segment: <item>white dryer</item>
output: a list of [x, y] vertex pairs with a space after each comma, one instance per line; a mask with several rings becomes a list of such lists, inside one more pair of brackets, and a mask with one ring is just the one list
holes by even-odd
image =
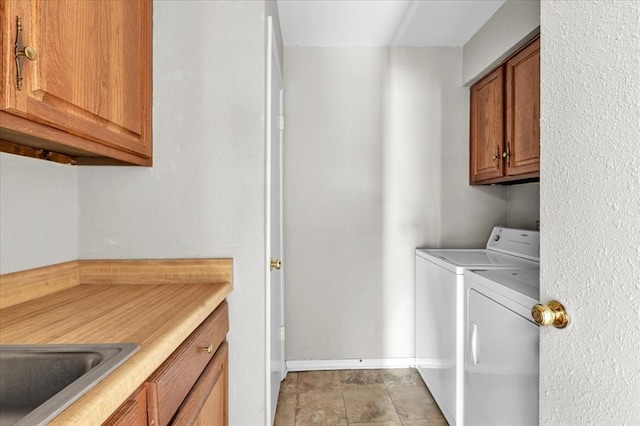
[[464, 273], [466, 269], [536, 268], [539, 264], [539, 232], [534, 231], [495, 227], [490, 236], [485, 249], [416, 250], [416, 296], [415, 301], [416, 367], [450, 425], [464, 425], [464, 398], [463, 379], [464, 357]]
[[531, 309], [539, 301], [539, 268], [527, 270], [491, 270], [481, 271], [469, 270], [465, 272], [465, 322], [464, 401], [463, 415], [466, 425], [538, 425], [539, 355], [539, 326], [532, 320]]

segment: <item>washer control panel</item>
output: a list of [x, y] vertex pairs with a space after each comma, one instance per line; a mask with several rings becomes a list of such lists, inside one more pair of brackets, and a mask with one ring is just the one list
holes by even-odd
[[517, 229], [501, 227], [494, 227], [486, 246], [487, 249], [507, 254], [509, 254], [533, 260], [539, 261], [540, 253], [540, 235], [539, 231]]

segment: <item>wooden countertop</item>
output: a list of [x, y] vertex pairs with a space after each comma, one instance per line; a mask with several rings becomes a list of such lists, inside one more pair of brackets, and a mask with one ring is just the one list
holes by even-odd
[[[79, 271], [77, 284], [51, 293], [51, 287], [40, 283], [36, 287], [45, 289], [23, 302], [0, 309], [0, 344], [52, 344], [133, 342], [141, 345], [141, 349], [100, 383], [52, 421], [51, 425], [99, 425], [111, 415], [162, 363], [186, 338], [226, 297], [232, 290], [232, 261], [217, 260], [135, 261], [76, 261]], [[15, 287], [16, 275], [22, 273], [3, 275], [0, 287], [5, 296]], [[45, 268], [38, 268], [41, 277]], [[12, 304], [5, 299], [4, 307]], [[68, 270], [68, 264], [61, 264]], [[136, 279], [138, 273], [144, 276]]]

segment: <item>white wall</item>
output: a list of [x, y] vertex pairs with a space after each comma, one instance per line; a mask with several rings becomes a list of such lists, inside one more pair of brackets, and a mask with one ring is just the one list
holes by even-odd
[[81, 258], [145, 258], [234, 257], [234, 291], [229, 298], [230, 316], [230, 382], [229, 386], [230, 424], [245, 425], [263, 424], [265, 416], [265, 272], [266, 268], [265, 237], [265, 72], [266, 23], [264, 2], [154, 2], [154, 168], [108, 167], [81, 167], [79, 173], [79, 250]]
[[264, 0], [266, 9], [265, 15], [273, 18], [274, 33], [276, 34], [274, 41], [278, 52], [280, 69], [283, 70], [283, 57], [284, 47], [281, 32], [281, 28], [278, 9], [277, 0]]
[[[416, 89], [428, 98], [431, 105], [428, 115], [440, 113], [440, 137], [428, 141], [437, 141], [441, 147], [441, 218], [440, 225], [441, 233], [438, 247], [455, 248], [467, 248], [484, 247], [493, 226], [508, 224], [508, 188], [499, 185], [487, 186], [469, 186], [469, 133], [470, 97], [468, 88], [460, 87], [460, 76], [463, 58], [461, 49], [439, 49], [438, 52], [447, 56], [430, 58], [419, 69], [419, 73], [427, 72], [435, 87], [428, 91]], [[434, 98], [434, 93], [439, 93], [437, 104]]]
[[78, 211], [78, 199], [77, 168], [70, 166], [2, 153], [0, 153], [0, 274], [8, 273], [78, 259], [78, 233], [77, 229]]
[[465, 45], [463, 49], [464, 61], [463, 59], [462, 83], [467, 86], [471, 85], [527, 42], [537, 32], [540, 25], [540, 0], [508, 0], [491, 18]]
[[[413, 357], [414, 248], [421, 246], [439, 247], [444, 243], [459, 246], [482, 246], [492, 225], [506, 222], [506, 190], [501, 187], [468, 187], [468, 90], [460, 86], [462, 51], [458, 48], [332, 48], [286, 47], [285, 52], [285, 209], [287, 360], [383, 358]], [[473, 226], [469, 219], [468, 211], [473, 211]]]
[[285, 114], [286, 120], [284, 148], [284, 201], [286, 266], [285, 270], [286, 298], [287, 359], [328, 359], [361, 357], [372, 358], [383, 352], [383, 342], [378, 336], [384, 322], [382, 299], [382, 213], [383, 91], [388, 50], [380, 48], [304, 48], [286, 47], [284, 55]]
[[536, 221], [539, 221], [540, 215], [540, 183], [527, 183], [525, 184], [512, 185], [507, 187], [507, 226], [512, 228], [527, 229], [536, 229]]
[[640, 29], [640, 1], [596, 1], [546, 2], [542, 3], [541, 26], [542, 43], [541, 108], [542, 169], [541, 190], [541, 295], [544, 302], [555, 297], [566, 305], [573, 322], [564, 330], [549, 328], [541, 329], [540, 392], [540, 424], [638, 424], [640, 417], [640, 264]]

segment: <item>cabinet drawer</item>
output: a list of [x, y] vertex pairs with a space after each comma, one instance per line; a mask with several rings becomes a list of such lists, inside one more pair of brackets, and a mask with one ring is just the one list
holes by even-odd
[[[202, 323], [147, 381], [147, 389], [149, 424], [154, 426], [168, 424], [207, 365], [220, 345], [224, 340], [229, 328], [228, 317], [228, 305], [225, 301]], [[210, 352], [205, 348], [211, 348]]]
[[225, 341], [220, 347], [210, 362], [177, 412], [172, 422], [172, 426], [227, 426], [227, 374], [228, 346]]

